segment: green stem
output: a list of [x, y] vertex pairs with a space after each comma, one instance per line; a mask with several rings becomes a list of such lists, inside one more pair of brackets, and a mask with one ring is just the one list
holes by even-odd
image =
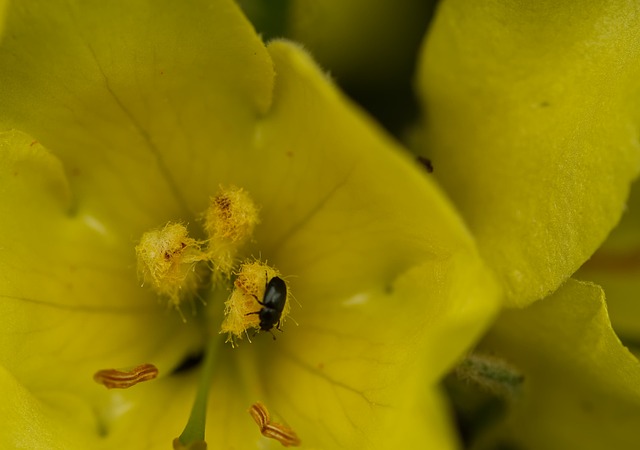
[[219, 336], [216, 335], [211, 338], [207, 345], [207, 350], [204, 359], [199, 381], [195, 400], [190, 415], [189, 419], [182, 433], [178, 438], [181, 443], [186, 446], [196, 442], [204, 442], [205, 438], [206, 415], [208, 405], [209, 389], [211, 385], [214, 371], [217, 354], [221, 346]]

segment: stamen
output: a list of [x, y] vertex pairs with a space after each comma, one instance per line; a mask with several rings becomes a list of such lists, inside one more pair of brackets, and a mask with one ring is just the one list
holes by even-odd
[[265, 437], [274, 439], [280, 442], [284, 447], [294, 446], [296, 447], [301, 445], [301, 441], [298, 437], [293, 430], [281, 424], [273, 423], [275, 424], [268, 424], [262, 432]]
[[[232, 292], [229, 298], [225, 303], [225, 318], [222, 324], [220, 333], [227, 333], [227, 338], [225, 342], [230, 342], [234, 348], [245, 335], [249, 336], [246, 330], [251, 329], [269, 331], [275, 326], [278, 330], [286, 319], [290, 311], [290, 303], [288, 299], [290, 292], [285, 281], [280, 278], [280, 273], [274, 268], [259, 260], [249, 260], [241, 264], [235, 278]], [[259, 314], [264, 308], [268, 308], [270, 313], [266, 319]], [[273, 279], [279, 279], [277, 284], [271, 283]], [[272, 286], [271, 293], [267, 288]], [[264, 304], [265, 299], [270, 304]]]
[[281, 443], [284, 447], [295, 446], [300, 446], [301, 441], [294, 431], [290, 428], [284, 425], [276, 423], [271, 423], [269, 413], [265, 406], [261, 402], [257, 402], [252, 405], [248, 411], [259, 427], [262, 435], [268, 438], [274, 439]]
[[249, 410], [250, 415], [251, 415], [262, 431], [270, 422], [270, 417], [268, 411], [264, 405], [259, 402], [254, 403]]
[[185, 321], [180, 306], [185, 299], [192, 300], [205, 280], [198, 268], [203, 269], [197, 264], [207, 259], [201, 248], [201, 242], [189, 237], [187, 228], [183, 224], [169, 222], [163, 228], [146, 232], [142, 235], [141, 240], [135, 248], [138, 262], [138, 271], [144, 283], [148, 283], [152, 289], [162, 296], [168, 299], [170, 305], [176, 309]]
[[242, 246], [252, 238], [254, 229], [259, 222], [258, 209], [247, 191], [233, 186], [227, 188], [220, 186], [219, 190], [215, 197], [211, 197], [209, 207], [204, 214], [204, 227], [209, 237], [208, 248], [208, 257], [215, 269], [215, 273], [227, 278], [232, 274], [238, 252]]
[[93, 377], [96, 382], [103, 385], [108, 389], [125, 389], [142, 382], [154, 379], [158, 376], [159, 370], [152, 364], [147, 363], [138, 366], [128, 371], [124, 370], [110, 369], [101, 370], [95, 373]]

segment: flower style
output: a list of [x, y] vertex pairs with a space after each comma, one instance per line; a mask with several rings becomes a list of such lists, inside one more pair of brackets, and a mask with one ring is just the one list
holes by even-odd
[[[176, 447], [195, 445], [203, 438], [214, 448], [278, 448], [283, 441], [263, 436], [247, 410], [258, 402], [265, 405], [276, 432], [295, 432], [303, 448], [455, 448], [436, 383], [480, 335], [496, 311], [500, 290], [478, 256], [473, 239], [440, 190], [399, 147], [343, 98], [302, 49], [280, 40], [265, 46], [231, 0], [195, 1], [184, 5], [169, 1], [57, 2], [33, 1], [9, 4], [0, 53], [0, 313], [0, 384], [3, 394], [0, 446], [31, 448], [166, 448], [180, 435]], [[202, 215], [221, 186], [236, 186], [249, 194], [260, 214], [232, 261], [256, 258], [279, 270], [298, 303], [289, 304], [291, 317], [275, 341], [262, 334], [233, 348], [220, 333], [233, 278], [212, 276], [216, 265], [197, 253], [208, 236]], [[182, 290], [154, 291], [147, 276], [140, 287], [135, 247], [144, 255], [147, 233], [168, 228], [178, 240], [161, 242], [169, 265], [156, 265], [177, 284], [190, 277], [184, 267], [203, 263], [205, 272], [187, 291], [193, 306], [182, 306]], [[156, 377], [126, 389], [107, 390], [93, 381], [95, 373], [110, 377]], [[173, 273], [176, 259], [187, 264]], [[180, 306], [184, 320], [168, 304]], [[167, 224], [183, 224], [187, 233]]]

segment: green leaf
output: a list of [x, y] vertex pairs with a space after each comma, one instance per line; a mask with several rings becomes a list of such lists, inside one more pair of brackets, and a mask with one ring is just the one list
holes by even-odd
[[620, 218], [631, 180], [639, 173], [640, 161], [637, 124], [640, 117], [637, 100], [640, 75], [640, 20], [635, 3], [621, 0], [576, 2], [503, 2], [495, 0], [471, 3], [458, 0], [443, 1], [423, 48], [417, 82], [425, 111], [424, 133], [421, 151], [431, 156], [437, 177], [461, 211], [478, 240], [481, 252], [504, 284], [510, 306], [524, 306], [551, 293], [594, 252]]

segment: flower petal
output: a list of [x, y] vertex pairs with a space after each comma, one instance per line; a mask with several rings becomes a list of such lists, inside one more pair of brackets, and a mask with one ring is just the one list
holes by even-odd
[[[124, 310], [132, 300], [146, 307], [153, 305], [151, 294], [141, 294], [133, 278], [132, 243], [142, 231], [177, 215], [193, 219], [220, 183], [232, 183], [247, 189], [262, 208], [263, 221], [249, 254], [262, 255], [283, 272], [299, 276], [290, 283], [302, 305], [299, 329], [289, 328], [274, 350], [268, 337], [225, 358], [212, 388], [214, 411], [210, 426], [245, 440], [244, 430], [255, 427], [246, 411], [255, 394], [264, 393], [267, 404], [313, 444], [334, 448], [332, 440], [312, 428], [337, 407], [347, 408], [346, 414], [330, 419], [340, 445], [364, 444], [358, 448], [422, 441], [451, 446], [448, 430], [430, 440], [426, 420], [443, 423], [444, 412], [432, 389], [435, 380], [466, 350], [486, 326], [498, 306], [499, 290], [479, 259], [472, 238], [440, 191], [398, 147], [350, 107], [302, 52], [283, 42], [269, 47], [279, 75], [272, 103], [273, 66], [267, 52], [232, 3], [219, 0], [177, 10], [166, 0], [150, 9], [141, 2], [111, 3], [105, 7], [48, 3], [11, 8], [8, 33], [14, 40], [0, 51], [0, 81], [5, 87], [0, 104], [1, 127], [20, 127], [54, 150], [65, 167], [40, 147], [28, 152], [33, 139], [21, 133], [7, 134], [8, 160], [0, 165], [12, 174], [14, 158], [27, 166], [28, 180], [3, 178], [15, 196], [2, 213], [12, 213], [5, 236], [12, 255], [2, 273], [17, 275], [3, 301], [7, 313], [20, 314], [2, 342], [3, 362], [23, 383], [93, 395], [84, 380], [97, 361], [116, 366], [118, 358], [158, 357], [168, 369], [192, 337], [156, 310], [140, 319]], [[180, 396], [176, 410], [165, 407], [140, 416], [147, 425], [122, 434], [137, 422], [128, 415], [109, 422], [108, 439], [155, 440], [155, 426], [176, 425], [176, 416], [185, 419], [191, 381], [168, 377], [123, 394], [100, 397], [121, 402], [121, 409], [144, 412], [143, 395], [165, 400]], [[312, 374], [285, 390], [281, 384], [289, 373], [304, 374], [304, 363], [325, 362], [331, 381]], [[353, 389], [325, 400], [312, 398], [315, 385], [327, 392], [342, 384]], [[65, 314], [26, 308], [24, 299], [50, 303]], [[372, 404], [351, 393], [372, 389]], [[20, 352], [40, 358], [23, 364], [14, 356]], [[380, 370], [369, 385], [359, 374]], [[257, 382], [238, 382], [246, 373], [259, 375]], [[260, 363], [248, 370], [233, 371], [246, 361]], [[42, 210], [24, 205], [34, 199], [46, 205]], [[334, 338], [342, 331], [349, 341], [343, 347]], [[380, 344], [380, 351], [373, 359], [366, 351]], [[317, 402], [315, 411], [303, 410], [310, 400]], [[53, 366], [51, 377], [35, 377]], [[64, 193], [48, 194], [49, 183]], [[80, 326], [83, 342], [72, 340]], [[307, 343], [294, 340], [298, 337], [315, 336]], [[211, 54], [202, 48], [202, 42], [211, 43]], [[122, 320], [105, 316], [122, 311]], [[29, 336], [23, 349], [19, 335]], [[77, 281], [72, 269], [84, 271]], [[337, 362], [329, 359], [340, 350]]]
[[[165, 449], [173, 439], [180, 435], [191, 408], [199, 373], [191, 372], [161, 380], [132, 391], [128, 397], [129, 406], [120, 418], [109, 427], [105, 442], [107, 448], [136, 449], [134, 448]], [[212, 386], [210, 394], [205, 438], [210, 447], [236, 448], [241, 449], [262, 448], [271, 442], [262, 437], [258, 428], [248, 412], [249, 406], [258, 399], [250, 397], [240, 382], [242, 373], [238, 371], [236, 351], [229, 346], [225, 346], [220, 349], [221, 362], [211, 382]], [[274, 446], [265, 448], [276, 448], [281, 445], [276, 442]]]
[[0, 444], [2, 448], [45, 449], [76, 449], [97, 448], [98, 435], [97, 424], [91, 421], [92, 415], [84, 403], [72, 396], [54, 393], [43, 400], [38, 400], [0, 365], [0, 391], [3, 395], [3, 399], [0, 403], [0, 416], [3, 422], [0, 428]]
[[[442, 406], [425, 407], [423, 395], [437, 384], [438, 379], [469, 346], [471, 341], [484, 329], [487, 310], [491, 311], [492, 279], [481, 266], [474, 267], [468, 257], [457, 261], [441, 261], [417, 266], [399, 276], [385, 292], [381, 286], [343, 298], [340, 292], [326, 297], [308, 292], [297, 297], [306, 300], [296, 318], [300, 326], [288, 325], [282, 338], [278, 337], [277, 348], [270, 342], [261, 342], [253, 371], [263, 373], [266, 379], [256, 386], [247, 383], [274, 405], [287, 417], [295, 417], [298, 425], [312, 443], [321, 448], [441, 448], [452, 448], [452, 440], [445, 446], [431, 425], [432, 421], [442, 424], [446, 413]], [[336, 297], [342, 304], [335, 304]]]
[[[273, 422], [283, 424], [294, 430], [301, 440], [301, 449], [333, 449], [340, 448], [333, 439], [334, 418], [324, 416], [310, 426], [300, 419], [301, 413], [280, 409], [269, 402], [238, 389], [237, 379], [240, 374], [234, 364], [221, 369], [213, 383], [207, 420], [206, 440], [210, 447], [249, 449], [279, 449], [283, 447], [275, 440], [263, 437], [257, 425], [247, 411], [255, 401], [264, 401]], [[192, 387], [197, 383], [193, 376], [161, 380], [162, 386], [141, 386], [132, 407], [106, 436], [105, 447], [126, 449], [143, 447], [152, 450], [167, 449], [167, 444], [180, 433], [181, 427], [176, 418], [188, 415], [194, 393]], [[394, 433], [381, 442], [375, 442], [376, 436], [361, 436], [360, 440], [367, 443], [356, 448], [395, 448], [386, 443], [392, 442], [402, 447], [409, 436], [411, 446], [403, 448], [435, 448], [445, 450], [457, 448], [446, 412], [446, 408], [439, 393], [423, 384], [420, 390], [414, 393], [416, 400], [411, 417], [397, 416]], [[322, 439], [317, 438], [324, 433]]]
[[414, 121], [417, 113], [416, 102], [411, 82], [415, 71], [416, 57], [424, 34], [437, 2], [433, 0], [351, 0], [347, 2], [339, 0], [278, 0], [267, 2], [260, 0], [237, 0], [265, 41], [283, 37], [300, 43], [311, 53], [318, 64], [329, 72], [336, 83], [395, 135], [405, 134], [408, 123]]
[[289, 4], [288, 37], [305, 45], [321, 65], [335, 74], [340, 82], [362, 89], [387, 83], [391, 80], [397, 81], [412, 70], [421, 35], [424, 33], [432, 5], [426, 0], [402, 0], [391, 2], [383, 0], [354, 0], [347, 2], [336, 0], [323, 0], [312, 2], [301, 0], [291, 0]]
[[637, 424], [640, 419], [640, 363], [619, 341], [609, 324], [603, 290], [592, 284], [570, 280], [553, 295], [521, 311], [508, 311], [503, 314], [480, 346], [479, 350], [504, 359], [519, 369], [524, 375], [523, 397], [515, 403], [507, 418], [499, 429], [493, 433], [489, 442], [501, 442], [519, 448], [565, 449], [569, 448], [594, 449], [614, 448], [631, 450], [637, 447]]
[[[419, 445], [437, 448], [456, 448], [443, 403], [434, 387], [439, 377], [448, 370], [486, 327], [498, 307], [499, 293], [495, 282], [479, 258], [469, 234], [437, 187], [422, 173], [419, 166], [342, 98], [307, 56], [293, 44], [275, 41], [269, 47], [277, 73], [273, 107], [258, 123], [254, 135], [253, 164], [238, 174], [258, 199], [262, 217], [253, 250], [286, 275], [293, 295], [292, 318], [283, 327], [275, 342], [263, 333], [233, 349], [228, 346], [221, 350], [219, 367], [212, 383], [206, 440], [240, 448], [280, 448], [280, 443], [263, 437], [247, 411], [256, 400], [265, 403], [275, 421], [291, 427], [302, 440], [302, 448], [414, 448]], [[192, 398], [185, 379], [178, 388], [172, 378], [156, 384], [158, 391], [151, 392], [110, 429], [109, 439], [121, 443], [136, 430], [157, 429], [162, 430], [146, 438], [145, 445], [159, 446], [181, 431], [172, 420], [187, 413], [190, 405], [181, 398]]]
[[221, 158], [248, 146], [247, 128], [270, 104], [274, 72], [264, 46], [231, 0], [198, 0], [179, 8], [170, 0], [154, 2], [153, 7], [143, 0], [119, 0], [102, 4], [73, 1], [49, 1], [17, 2], [8, 10], [6, 38], [0, 50], [0, 127], [20, 129], [32, 135], [59, 156], [71, 178], [70, 184], [76, 195], [77, 209], [88, 212], [129, 242], [145, 231], [178, 216], [190, 221], [203, 209], [212, 190], [203, 189], [203, 180], [210, 180], [212, 167], [221, 172], [234, 170], [236, 161]]
[[8, 0], [0, 0], [0, 43], [2, 40], [4, 29], [5, 17], [6, 9], [8, 2]]
[[636, 355], [640, 355], [640, 303], [637, 296], [640, 291], [640, 181], [636, 181], [632, 187], [627, 207], [621, 221], [611, 234], [603, 245], [575, 276], [579, 278], [593, 281], [602, 286], [606, 293], [608, 309], [614, 329], [625, 345], [629, 346]]
[[[269, 44], [277, 75], [273, 107], [259, 125], [257, 145], [271, 158], [269, 176], [255, 182], [277, 183], [279, 196], [263, 206], [263, 222], [256, 237], [263, 255], [283, 273], [295, 275], [288, 280], [300, 308], [293, 301], [292, 316], [300, 326], [287, 322], [283, 335], [274, 344], [269, 337], [256, 337], [254, 358], [241, 358], [256, 364], [240, 372], [262, 374], [246, 384], [292, 422], [319, 448], [388, 448], [393, 444], [429, 442], [423, 427], [404, 426], [415, 422], [421, 398], [414, 393], [428, 390], [484, 329], [497, 307], [499, 294], [493, 279], [481, 263], [470, 236], [437, 187], [422, 173], [423, 169], [342, 98], [301, 49], [282, 41]], [[237, 352], [243, 354], [247, 349], [242, 345]]]
[[142, 289], [136, 279], [133, 248], [125, 249], [90, 216], [72, 214], [69, 207], [72, 203], [68, 183], [59, 161], [32, 138], [18, 131], [0, 133], [0, 192], [4, 193], [0, 206], [0, 252], [0, 315], [3, 319], [0, 334], [0, 363], [27, 387], [41, 394], [50, 390], [56, 391], [83, 392], [87, 398], [99, 396], [104, 390], [94, 383], [92, 376], [98, 370], [153, 362], [165, 371], [178, 364], [198, 336], [195, 330], [184, 326], [176, 316], [167, 314], [148, 291]]
[[[220, 366], [211, 388], [211, 405], [207, 422], [207, 440], [247, 449], [265, 445], [277, 449], [281, 444], [263, 437], [246, 410], [256, 401], [264, 402], [275, 420], [292, 428], [302, 440], [304, 448], [412, 448], [418, 445], [455, 449], [455, 440], [435, 384], [482, 332], [498, 307], [499, 294], [496, 284], [479, 259], [470, 236], [436, 186], [390, 140], [347, 103], [300, 49], [285, 42], [276, 42], [268, 46], [278, 72], [273, 107], [257, 125], [253, 162], [269, 176], [253, 176], [251, 190], [260, 200], [263, 221], [258, 229], [256, 251], [285, 274], [295, 275], [287, 280], [301, 307], [294, 300], [292, 316], [299, 324], [288, 321], [275, 342], [267, 335], [260, 335], [234, 349], [221, 349]], [[169, 418], [189, 407], [175, 396], [190, 398], [183, 388], [164, 388], [140, 401], [110, 431], [110, 439], [119, 442], [134, 431], [160, 423], [161, 435], [177, 435], [176, 427]]]
[[426, 130], [423, 150], [432, 158], [436, 175], [461, 210], [478, 239], [481, 252], [500, 277], [512, 306], [524, 306], [546, 295], [562, 283], [595, 251], [620, 217], [631, 181], [638, 173], [640, 162], [637, 101], [640, 76], [640, 18], [632, 1], [589, 1], [576, 8], [568, 2], [510, 3], [495, 1], [472, 4], [457, 0], [443, 1], [423, 50], [417, 83], [426, 109]]

